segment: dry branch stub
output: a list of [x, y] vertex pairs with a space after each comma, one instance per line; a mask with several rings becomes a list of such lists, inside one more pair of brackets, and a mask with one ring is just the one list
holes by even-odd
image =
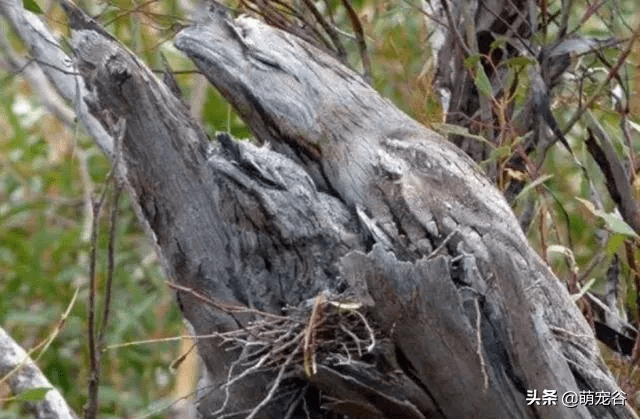
[[265, 148], [232, 141], [225, 133], [214, 146], [178, 98], [138, 59], [105, 34], [82, 26], [74, 35], [75, 60], [90, 93], [85, 99], [94, 114], [109, 131], [123, 118], [127, 123], [121, 151], [129, 189], [175, 283], [179, 305], [197, 335], [216, 335], [197, 342], [207, 372], [198, 401], [202, 417], [308, 418], [350, 417], [361, 418], [600, 418], [633, 417], [624, 406], [546, 406], [526, 403], [527, 390], [555, 390], [559, 396], [572, 390], [617, 391], [618, 387], [600, 360], [592, 333], [563, 286], [529, 246], [507, 203], [467, 156], [434, 133], [406, 116], [338, 61], [300, 39], [250, 18], [232, 19], [215, 7], [201, 11], [202, 20], [178, 34], [175, 45], [189, 56], [238, 111]]

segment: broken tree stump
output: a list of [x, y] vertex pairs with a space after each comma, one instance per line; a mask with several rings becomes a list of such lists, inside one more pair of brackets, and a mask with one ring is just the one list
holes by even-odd
[[139, 60], [65, 1], [73, 28], [76, 63], [90, 93], [84, 98], [93, 114], [115, 137], [122, 136], [120, 169], [167, 266], [182, 311], [198, 336], [198, 347], [208, 373], [199, 395], [201, 417], [512, 418], [611, 418], [635, 416], [625, 405], [564, 405], [527, 404], [527, 391], [553, 390], [558, 395], [585, 390], [615, 392], [620, 391], [601, 360], [591, 331], [564, 287], [531, 248], [505, 200], [464, 153], [433, 132], [409, 118], [338, 61], [300, 39], [250, 18], [232, 19], [214, 5], [200, 12], [201, 20], [180, 32], [174, 42], [238, 111], [263, 147], [235, 141], [221, 133], [213, 144], [179, 99]]

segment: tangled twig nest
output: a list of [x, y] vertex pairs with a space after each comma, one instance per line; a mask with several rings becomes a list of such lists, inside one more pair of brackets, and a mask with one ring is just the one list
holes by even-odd
[[267, 396], [248, 414], [247, 419], [255, 417], [258, 412], [271, 401], [287, 373], [299, 376], [301, 369], [306, 379], [310, 379], [316, 374], [318, 365], [328, 361], [334, 363], [337, 359], [346, 364], [362, 358], [364, 354], [371, 352], [377, 344], [375, 328], [363, 313], [364, 309], [363, 305], [357, 302], [345, 302], [324, 293], [306, 302], [299, 307], [287, 307], [287, 315], [277, 315], [239, 305], [221, 304], [189, 288], [171, 284], [172, 288], [192, 295], [209, 305], [230, 315], [236, 319], [235, 315], [248, 314], [255, 319], [247, 324], [243, 324], [236, 320], [239, 327], [235, 330], [213, 334], [227, 344], [229, 350], [240, 350], [241, 356], [230, 366], [226, 383], [222, 386], [225, 391], [224, 403], [213, 415], [222, 415], [228, 404], [231, 386], [250, 375], [270, 370], [278, 373], [271, 384]]

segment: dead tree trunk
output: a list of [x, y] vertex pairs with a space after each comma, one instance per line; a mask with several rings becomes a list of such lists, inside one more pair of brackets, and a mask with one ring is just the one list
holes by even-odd
[[222, 133], [214, 146], [180, 100], [132, 54], [65, 2], [74, 31], [75, 62], [91, 93], [84, 98], [95, 117], [120, 141], [113, 146], [122, 171], [166, 262], [182, 311], [197, 335], [215, 335], [199, 340], [199, 350], [207, 369], [207, 383], [201, 390], [200, 411], [203, 417], [510, 418], [599, 418], [634, 417], [625, 406], [576, 406], [526, 404], [527, 390], [555, 390], [557, 395], [584, 390], [615, 392], [619, 390], [601, 360], [591, 331], [563, 286], [529, 246], [505, 200], [463, 152], [405, 115], [339, 62], [298, 38], [249, 18], [232, 19], [216, 8], [201, 11], [202, 21], [181, 31], [175, 41], [239, 112], [264, 147], [235, 142]]

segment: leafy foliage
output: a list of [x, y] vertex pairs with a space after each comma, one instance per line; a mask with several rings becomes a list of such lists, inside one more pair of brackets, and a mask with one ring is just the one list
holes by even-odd
[[[0, 96], [0, 221], [0, 325], [27, 350], [47, 340], [78, 287], [80, 295], [60, 333], [45, 352], [32, 354], [52, 384], [58, 388], [76, 411], [81, 412], [86, 399], [86, 385], [89, 372], [86, 352], [87, 284], [91, 207], [91, 201], [105, 188], [112, 188], [104, 183], [111, 164], [77, 126], [67, 126], [47, 113], [20, 75], [0, 72], [3, 83]], [[122, 202], [119, 208], [118, 241], [112, 318], [106, 338], [107, 345], [157, 337], [184, 334], [181, 318], [151, 246], [126, 202]], [[178, 356], [178, 342], [170, 342], [108, 350], [103, 356], [105, 373], [101, 395], [102, 414], [120, 417], [136, 414], [165, 399], [173, 401], [174, 378], [168, 366]], [[98, 284], [104, 287], [106, 258], [107, 234], [100, 234]], [[7, 401], [2, 417], [22, 417], [20, 403]], [[103, 233], [109, 228], [108, 218], [102, 215], [99, 226]]]

